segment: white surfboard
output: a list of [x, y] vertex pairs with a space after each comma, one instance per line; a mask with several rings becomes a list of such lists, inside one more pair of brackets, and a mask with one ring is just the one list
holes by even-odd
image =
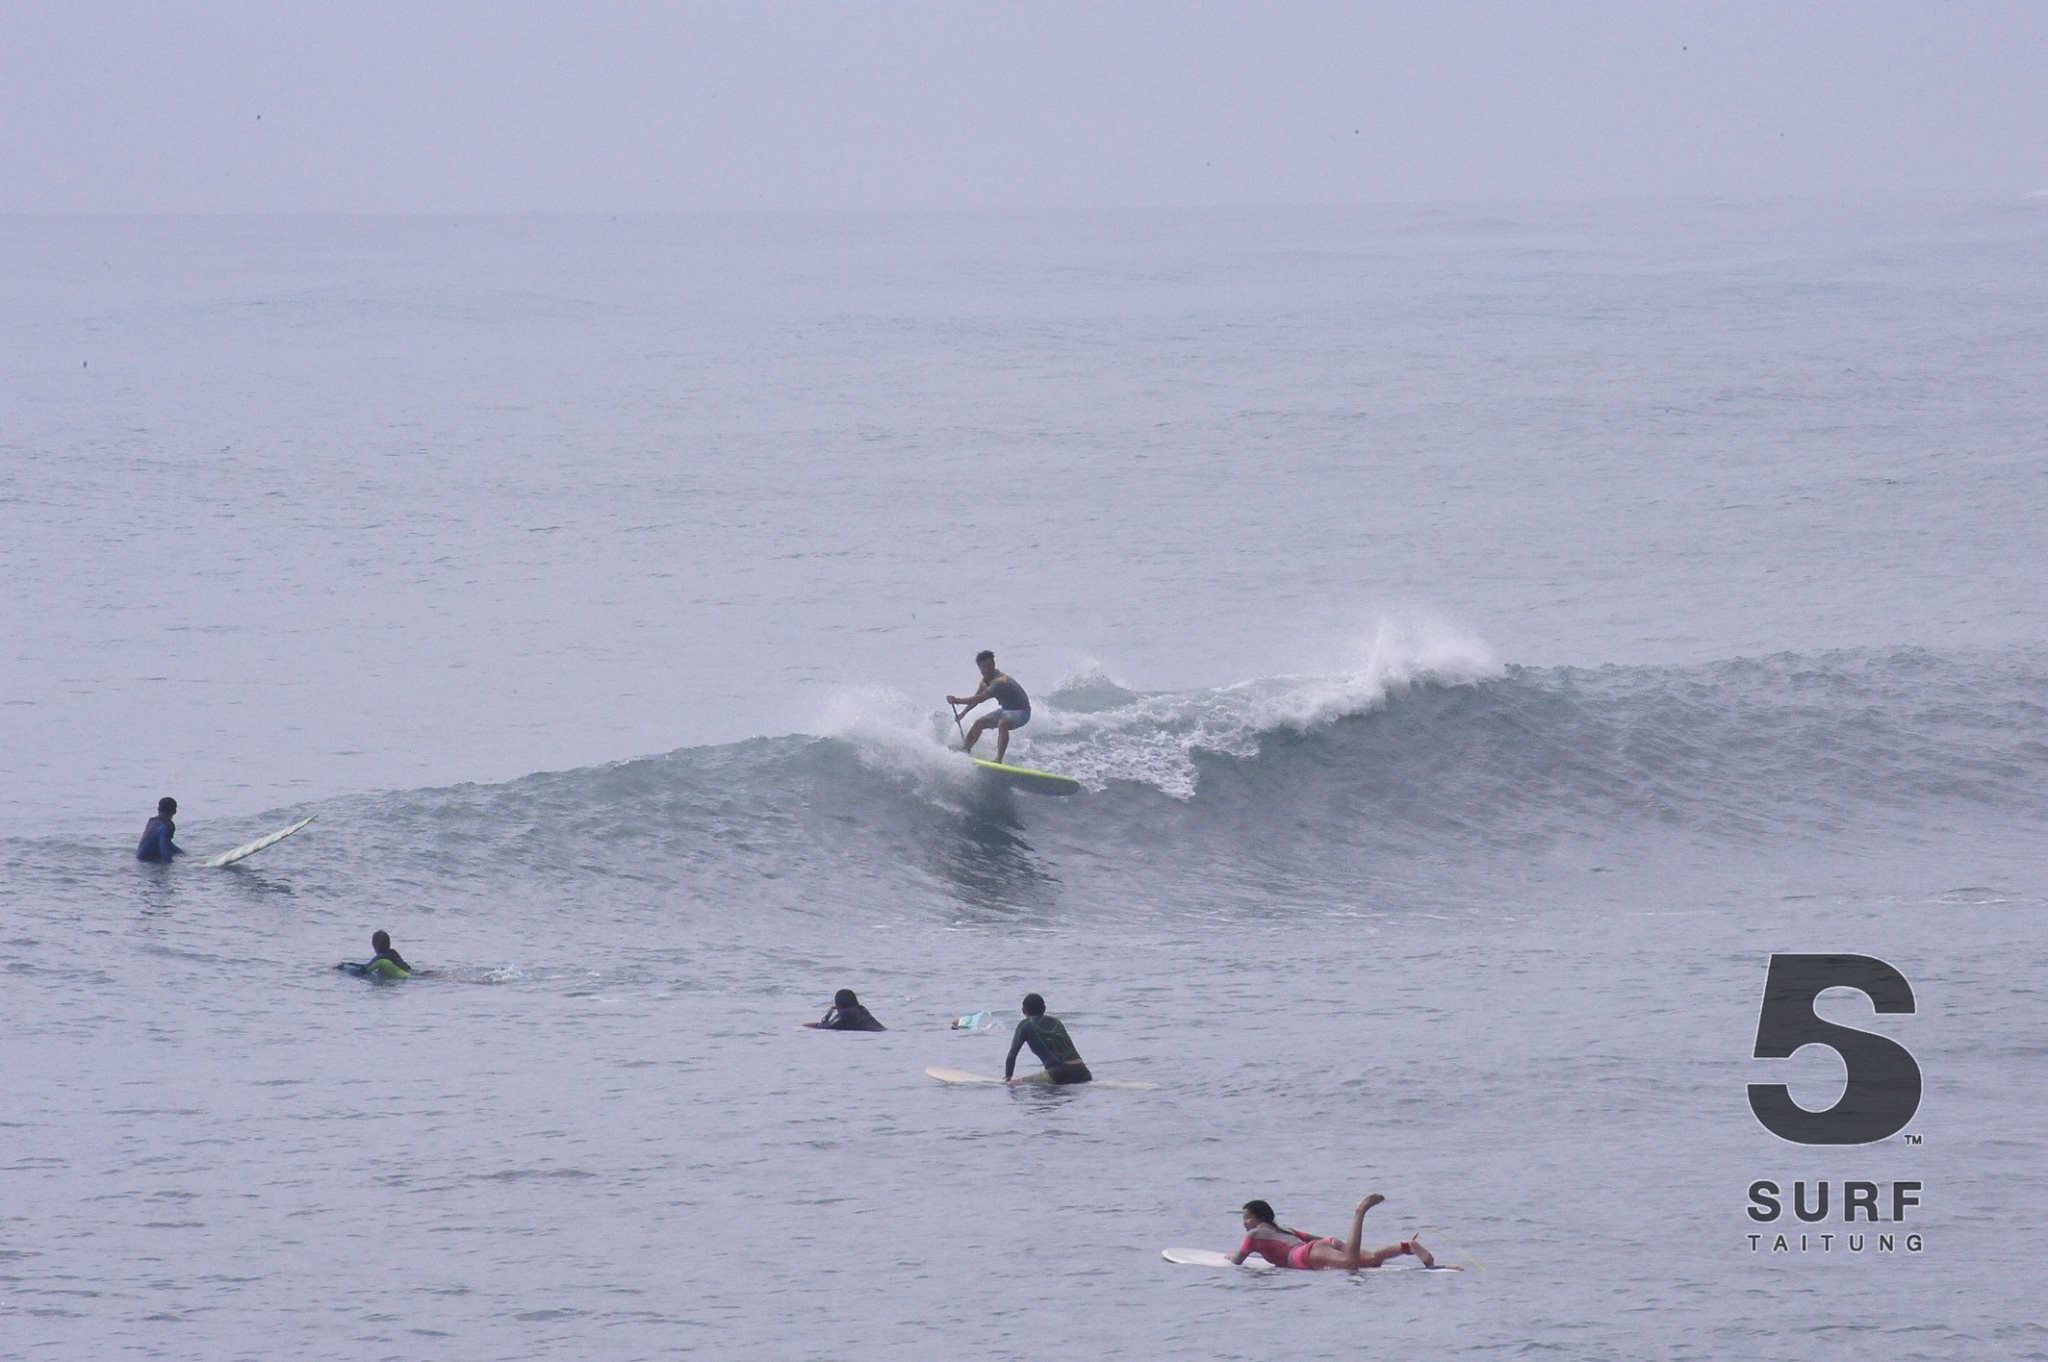
[[205, 860], [202, 864], [211, 868], [224, 867], [246, 858], [271, 846], [299, 831], [314, 821], [316, 816], [309, 816], [289, 826]]
[[[928, 1076], [942, 1083], [953, 1085], [1004, 1085], [1003, 1078], [941, 1066], [930, 1066], [925, 1071]], [[1070, 1086], [1133, 1091], [1157, 1090], [1157, 1083], [1103, 1079], [1097, 1078], [1088, 1083]], [[1041, 1070], [1021, 1077], [1015, 1081], [1051, 1085], [1050, 1075]]]
[[[1239, 1267], [1228, 1254], [1220, 1251], [1196, 1248], [1168, 1247], [1161, 1252], [1166, 1261], [1177, 1264], [1210, 1267]], [[1247, 1266], [1254, 1262], [1269, 1266], [1261, 1259], [1247, 1259]]]

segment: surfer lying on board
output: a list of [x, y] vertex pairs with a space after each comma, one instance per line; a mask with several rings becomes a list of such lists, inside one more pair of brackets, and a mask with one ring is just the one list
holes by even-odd
[[963, 751], [971, 753], [981, 734], [993, 725], [998, 734], [995, 762], [1003, 763], [1011, 731], [1027, 724], [1031, 716], [1030, 702], [1024, 688], [1008, 675], [997, 670], [993, 651], [985, 649], [974, 658], [980, 669], [983, 685], [970, 697], [947, 696], [948, 705], [956, 708], [956, 718], [992, 698], [998, 703], [996, 711], [981, 718], [965, 733]]
[[174, 817], [178, 807], [175, 798], [165, 796], [158, 801], [157, 814], [148, 820], [136, 852], [136, 859], [147, 862], [168, 862], [184, 851], [173, 843], [175, 828]]
[[1004, 1079], [1006, 1083], [1014, 1080], [1014, 1067], [1020, 1051], [1027, 1044], [1040, 1060], [1053, 1083], [1063, 1085], [1090, 1082], [1093, 1076], [1081, 1059], [1063, 1024], [1055, 1017], [1045, 1014], [1045, 1002], [1040, 995], [1031, 992], [1022, 1001], [1023, 1018], [1017, 1026], [1005, 1063]]
[[1374, 1251], [1361, 1251], [1362, 1226], [1366, 1212], [1386, 1199], [1376, 1192], [1358, 1201], [1348, 1243], [1295, 1229], [1279, 1227], [1271, 1205], [1260, 1199], [1245, 1203], [1242, 1219], [1248, 1235], [1230, 1260], [1240, 1265], [1254, 1253], [1276, 1266], [1303, 1269], [1340, 1268], [1350, 1270], [1375, 1267], [1404, 1254], [1416, 1255], [1424, 1267], [1435, 1267], [1435, 1257], [1414, 1238]]
[[858, 1001], [854, 990], [841, 988], [835, 994], [833, 1006], [816, 1025], [816, 1029], [880, 1032], [887, 1029]]
[[412, 977], [412, 968], [392, 946], [389, 934], [382, 929], [374, 931], [371, 940], [375, 954], [367, 963], [341, 962], [334, 967], [356, 976], [379, 979], [398, 980]]

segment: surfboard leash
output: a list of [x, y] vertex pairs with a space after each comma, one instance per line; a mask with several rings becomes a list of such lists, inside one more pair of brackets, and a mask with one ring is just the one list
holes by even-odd
[[1418, 1226], [1410, 1235], [1411, 1239], [1427, 1232], [1435, 1240], [1444, 1244], [1447, 1248], [1461, 1256], [1460, 1265], [1476, 1271], [1485, 1272], [1485, 1267], [1462, 1242], [1452, 1237], [1444, 1227], [1435, 1225]]

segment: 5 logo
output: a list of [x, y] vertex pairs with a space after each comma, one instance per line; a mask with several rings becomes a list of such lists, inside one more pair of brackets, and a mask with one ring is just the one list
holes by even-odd
[[1748, 1086], [1749, 1104], [1758, 1121], [1779, 1138], [1802, 1145], [1854, 1145], [1884, 1140], [1903, 1129], [1915, 1115], [1922, 1095], [1922, 1074], [1912, 1054], [1892, 1039], [1823, 1020], [1814, 1012], [1817, 999], [1828, 988], [1851, 988], [1869, 996], [1877, 1013], [1915, 1013], [1915, 1000], [1907, 979], [1888, 963], [1868, 956], [1841, 954], [1772, 954], [1761, 1007], [1753, 1056], [1760, 1059], [1785, 1059], [1809, 1043], [1834, 1049], [1847, 1069], [1847, 1081], [1836, 1105], [1817, 1113], [1798, 1106], [1783, 1083], [1753, 1083]]

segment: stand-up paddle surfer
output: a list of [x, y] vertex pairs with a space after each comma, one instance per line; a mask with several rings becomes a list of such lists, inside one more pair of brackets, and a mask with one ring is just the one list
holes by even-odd
[[1003, 763], [1011, 731], [1027, 724], [1031, 716], [1030, 700], [1023, 687], [1008, 675], [997, 670], [993, 651], [984, 649], [974, 658], [980, 669], [982, 685], [971, 697], [947, 696], [949, 706], [956, 707], [956, 718], [992, 698], [997, 702], [998, 708], [994, 713], [981, 717], [965, 734], [963, 751], [971, 753], [978, 739], [987, 728], [994, 726], [999, 734], [995, 760], [999, 764]]

